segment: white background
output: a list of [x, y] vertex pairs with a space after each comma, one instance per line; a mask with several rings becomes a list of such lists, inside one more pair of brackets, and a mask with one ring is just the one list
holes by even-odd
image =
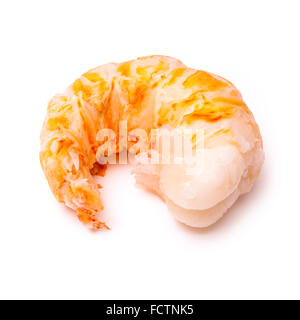
[[[29, 1], [2, 1], [0, 5], [1, 58], [0, 63], [1, 156], [0, 259], [0, 298], [117, 299], [167, 298], [172, 299], [235, 299], [300, 298], [300, 283], [299, 136], [300, 97], [299, 1], [198, 1], [140, 1], [53, 1]], [[264, 140], [266, 159], [262, 174], [251, 193], [241, 198], [220, 223], [207, 230], [192, 230], [175, 222], [160, 199], [135, 187], [128, 167], [112, 167], [102, 182], [105, 215], [112, 230], [108, 232], [92, 232], [82, 225], [71, 212], [56, 202], [50, 191], [39, 164], [39, 135], [49, 99], [56, 93], [62, 92], [77, 77], [92, 67], [109, 62], [119, 62], [150, 54], [172, 55], [191, 67], [207, 70], [229, 79], [239, 88], [257, 120]]]

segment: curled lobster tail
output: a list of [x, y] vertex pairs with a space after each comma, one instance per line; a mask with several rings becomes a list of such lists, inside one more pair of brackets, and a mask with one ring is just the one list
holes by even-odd
[[[128, 132], [137, 132], [144, 129], [147, 138], [152, 128], [159, 131], [166, 130], [178, 137], [179, 131], [202, 129], [202, 144], [193, 136], [184, 138], [184, 142], [190, 145], [192, 149], [201, 151], [201, 163], [167, 163], [163, 162], [137, 165], [136, 178], [138, 183], [159, 194], [179, 221], [195, 227], [205, 227], [217, 221], [236, 200], [240, 195], [249, 191], [259, 174], [264, 158], [260, 132], [252, 114], [244, 102], [241, 95], [231, 82], [207, 72], [190, 69], [174, 58], [162, 56], [149, 56], [119, 64], [112, 63], [95, 68], [84, 74], [67, 89], [64, 94], [55, 96], [50, 102], [41, 135], [41, 147], [40, 158], [42, 167], [51, 189], [57, 199], [76, 211], [80, 220], [96, 229], [107, 228], [105, 224], [98, 219], [103, 208], [99, 192], [99, 186], [94, 180], [93, 175], [103, 173], [103, 167], [97, 163], [99, 152], [104, 143], [99, 134], [102, 130], [110, 130], [115, 133], [116, 148], [107, 149], [107, 156], [120, 152], [126, 148], [129, 152], [134, 143], [121, 144], [119, 130], [121, 122], [125, 122]], [[148, 140], [147, 146], [154, 141]]]

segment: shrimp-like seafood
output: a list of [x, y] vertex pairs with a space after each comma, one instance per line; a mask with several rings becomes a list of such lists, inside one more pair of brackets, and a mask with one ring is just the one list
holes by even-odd
[[[50, 102], [41, 134], [41, 146], [40, 157], [41, 165], [53, 193], [58, 200], [76, 211], [80, 220], [96, 229], [107, 228], [106, 224], [100, 221], [100, 215], [103, 208], [99, 191], [100, 186], [96, 183], [93, 176], [97, 174], [104, 175], [104, 166], [98, 162], [97, 152], [103, 143], [97, 138], [99, 130], [107, 128], [118, 133], [120, 121], [127, 121], [128, 132], [139, 127], [149, 133], [151, 129], [201, 129], [204, 137], [201, 149], [203, 161], [199, 163], [166, 164], [162, 163], [137, 165], [136, 174], [136, 182], [161, 196], [177, 219], [182, 223], [195, 227], [206, 227], [217, 221], [233, 204], [241, 194], [248, 192], [259, 175], [264, 158], [261, 135], [252, 114], [244, 102], [241, 95], [232, 83], [214, 74], [189, 68], [174, 58], [163, 56], [149, 56], [119, 64], [111, 63], [93, 69], [84, 74], [78, 79], [62, 94], [55, 96]], [[119, 153], [129, 147], [118, 144], [114, 153]], [[195, 147], [195, 139], [191, 138], [191, 144]]]

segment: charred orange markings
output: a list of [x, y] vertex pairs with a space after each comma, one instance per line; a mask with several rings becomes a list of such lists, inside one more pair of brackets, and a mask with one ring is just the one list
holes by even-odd
[[183, 83], [184, 87], [187, 88], [191, 88], [195, 86], [199, 87], [203, 90], [215, 90], [226, 86], [226, 83], [217, 79], [212, 75], [204, 71], [199, 70], [201, 71], [197, 71], [188, 77]]
[[169, 67], [162, 61], [161, 61], [155, 65], [151, 64], [142, 66], [138, 66], [135, 70], [132, 61], [127, 62], [123, 63], [116, 69], [122, 76], [132, 79], [134, 81], [134, 71], [139, 76], [135, 80], [136, 80], [134, 88], [130, 88], [131, 81], [127, 82], [128, 80], [121, 79], [120, 83], [121, 83], [123, 88], [126, 89], [129, 94], [129, 101], [131, 106], [134, 111], [138, 111], [142, 109], [143, 106], [142, 103], [144, 99], [147, 94], [148, 90], [152, 89], [158, 86], [159, 80], [151, 84], [150, 81], [154, 74], [158, 73], [158, 72], [167, 70]]
[[90, 85], [84, 84], [82, 80], [81, 79], [77, 79], [73, 84], [72, 88], [75, 94], [77, 95], [82, 94], [82, 98], [90, 103], [99, 104], [104, 94], [108, 88], [107, 87], [105, 80], [96, 73], [87, 73], [82, 76], [93, 84]]
[[122, 76], [129, 77], [131, 76], [131, 63], [133, 62], [129, 61], [121, 64], [120, 65], [117, 70]]
[[[194, 92], [187, 98], [179, 102], [172, 103], [170, 106], [161, 108], [158, 113], [159, 117], [158, 124], [158, 126], [160, 126], [168, 120], [170, 120], [174, 125], [179, 120], [182, 115], [182, 114], [187, 107], [190, 107], [194, 105], [195, 109], [199, 107], [199, 92]], [[182, 112], [179, 112], [181, 110]], [[167, 116], [170, 115], [169, 117]]]
[[214, 136], [225, 134], [229, 133], [231, 130], [227, 128], [228, 129], [221, 129], [217, 131], [213, 134], [212, 133], [211, 137]]
[[137, 67], [136, 71], [138, 75], [139, 75], [146, 79], [148, 78], [149, 71], [149, 67]]
[[139, 80], [145, 81], [149, 81], [152, 77], [155, 74], [161, 71], [165, 71], [168, 70], [168, 66], [162, 61], [161, 61], [156, 65], [152, 65], [137, 67], [136, 69], [136, 73], [142, 78]]
[[66, 116], [62, 115], [60, 116], [53, 117], [48, 119], [47, 124], [47, 128], [51, 131], [59, 129], [61, 126], [61, 128], [65, 128], [67, 129], [69, 127], [70, 123], [69, 119]]
[[77, 79], [73, 84], [73, 90], [76, 95], [78, 95], [82, 91], [83, 99], [87, 99], [88, 98], [92, 95], [92, 91], [90, 87], [83, 84], [81, 80], [79, 79]]
[[180, 103], [183, 108], [190, 106], [194, 104], [199, 101], [199, 92], [195, 92], [193, 93], [186, 99], [185, 99]]
[[208, 101], [205, 97], [205, 91], [212, 90], [216, 90], [221, 89], [226, 86], [226, 83], [217, 79], [212, 75], [206, 72], [202, 71], [197, 71], [189, 76], [183, 83], [184, 87], [189, 88], [197, 87], [201, 89], [192, 95], [189, 99], [185, 100], [186, 106], [195, 103], [198, 98], [198, 93], [202, 92], [202, 97], [204, 101], [202, 105], [191, 113], [185, 116], [183, 120], [189, 122], [196, 120], [203, 120], [209, 122], [214, 122], [219, 120], [223, 118], [230, 117], [233, 112], [235, 107], [243, 103], [237, 99], [225, 99], [219, 98], [215, 101], [216, 100]]
[[169, 109], [167, 108], [160, 108], [159, 113], [158, 111], [159, 117], [160, 122], [164, 122], [165, 118], [166, 119], [169, 112]]
[[167, 84], [168, 85], [173, 85], [176, 81], [176, 80], [182, 76], [186, 69], [187, 68], [179, 68], [174, 70], [173, 70], [170, 75], [171, 75], [170, 79]]
[[149, 87], [145, 84], [140, 84], [142, 85], [138, 85], [135, 89], [130, 100], [131, 105], [138, 109], [142, 107], [142, 105], [141, 104], [146, 94], [147, 90], [149, 90]]
[[209, 122], [214, 122], [227, 117], [231, 116], [233, 112], [234, 107], [224, 106], [219, 106], [207, 104], [204, 104], [199, 110], [195, 110], [190, 114], [186, 115], [183, 120], [188, 121], [186, 122], [190, 123], [195, 120], [203, 120]]
[[67, 104], [68, 98], [65, 96], [57, 96], [50, 101], [48, 105], [48, 112], [60, 112], [68, 108], [71, 108], [71, 105], [69, 104]]
[[59, 146], [56, 152], [58, 154], [63, 157], [69, 154], [69, 149], [73, 144], [74, 142], [69, 139], [65, 139], [61, 141], [60, 142]]
[[86, 73], [82, 76], [84, 77], [90, 81], [95, 83], [96, 82], [104, 82], [104, 79], [101, 77], [100, 77], [98, 73]]

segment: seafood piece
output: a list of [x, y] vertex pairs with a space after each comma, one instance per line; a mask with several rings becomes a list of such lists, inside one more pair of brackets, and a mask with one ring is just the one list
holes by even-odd
[[[230, 208], [240, 195], [249, 192], [259, 175], [264, 159], [262, 140], [258, 127], [252, 114], [244, 102], [241, 95], [232, 83], [214, 74], [189, 68], [174, 58], [163, 56], [149, 56], [119, 64], [112, 63], [97, 67], [82, 75], [62, 94], [55, 96], [49, 103], [46, 117], [41, 134], [41, 146], [40, 157], [41, 165], [50, 187], [57, 200], [76, 211], [80, 220], [96, 229], [107, 228], [106, 224], [99, 219], [103, 208], [99, 191], [100, 187], [95, 181], [93, 176], [97, 174], [103, 175], [105, 170], [99, 154], [107, 157], [124, 152], [135, 153], [140, 149], [132, 138], [123, 137], [120, 133], [120, 123], [126, 123], [127, 132], [132, 136], [138, 135], [140, 129], [147, 133], [144, 145], [151, 146], [153, 142], [150, 136], [152, 129], [182, 132], [189, 130], [202, 131], [201, 144], [193, 135], [190, 139], [184, 136], [183, 142], [189, 144], [194, 151], [201, 153], [200, 161], [175, 163], [167, 163], [163, 161], [145, 163], [139, 162], [136, 167], [136, 179], [137, 183], [158, 194], [166, 203], [178, 221], [194, 227], [206, 227], [217, 221]], [[114, 132], [111, 141], [103, 139], [103, 132]], [[140, 154], [148, 154], [147, 150], [139, 150]], [[174, 159], [174, 151], [171, 147], [170, 154]], [[106, 143], [106, 149], [105, 154], [101, 152]], [[159, 147], [158, 154], [162, 153]]]

